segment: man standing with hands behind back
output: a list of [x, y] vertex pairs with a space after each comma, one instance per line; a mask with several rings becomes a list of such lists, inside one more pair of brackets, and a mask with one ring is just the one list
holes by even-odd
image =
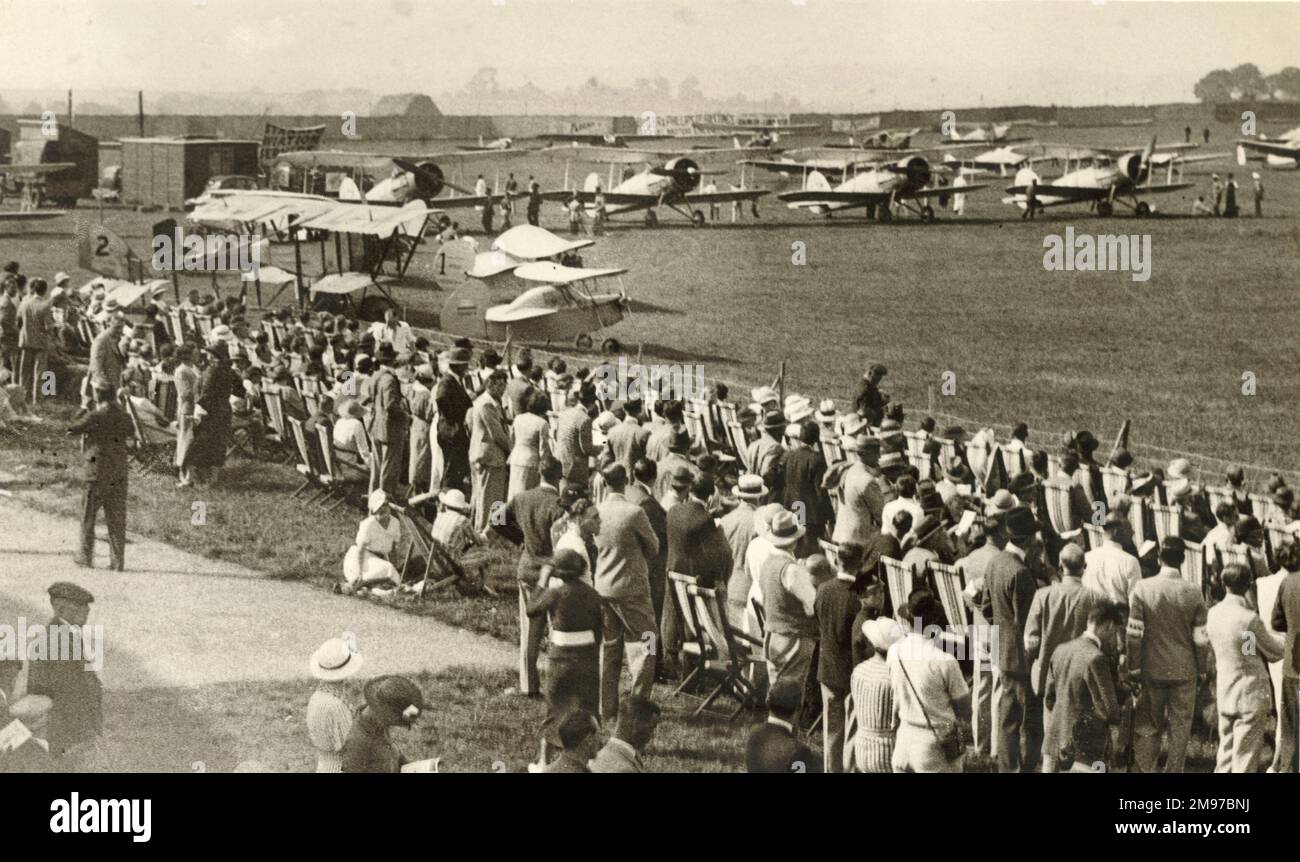
[[85, 487], [80, 554], [75, 561], [82, 567], [93, 567], [95, 528], [98, 510], [104, 508], [110, 547], [110, 569], [124, 571], [125, 536], [128, 476], [127, 443], [132, 439], [133, 427], [130, 419], [117, 403], [115, 389], [110, 386], [100, 386], [95, 389], [96, 407], [69, 426], [68, 434], [84, 434]]

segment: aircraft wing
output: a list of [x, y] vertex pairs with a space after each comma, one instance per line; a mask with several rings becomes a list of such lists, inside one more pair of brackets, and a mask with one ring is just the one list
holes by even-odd
[[56, 173], [77, 167], [77, 163], [67, 162], [56, 162], [54, 163], [12, 164], [0, 165], [0, 174], [6, 174], [18, 176], [36, 176]]
[[[661, 198], [657, 195], [605, 192], [604, 197], [607, 204], [614, 205], [646, 205], [655, 206], [659, 204]], [[575, 194], [575, 190], [556, 190], [541, 193], [543, 200], [554, 200], [567, 201]], [[595, 200], [595, 192], [577, 189], [576, 193], [580, 202], [585, 205], [593, 204]]]
[[[445, 197], [435, 199], [429, 202], [435, 209], [460, 209], [472, 207], [482, 207], [490, 204], [494, 205], [500, 202], [506, 195], [501, 193], [482, 196], [470, 195]], [[527, 197], [527, 192], [517, 192], [510, 196], [512, 200]]]
[[59, 217], [66, 214], [64, 210], [38, 210], [22, 212], [18, 211], [6, 212], [0, 212], [0, 222], [19, 222], [45, 220]]
[[1136, 186], [1132, 189], [1135, 195], [1146, 195], [1171, 193], [1185, 190], [1195, 188], [1197, 184], [1191, 183], [1175, 183], [1171, 184], [1155, 184]]
[[1247, 150], [1257, 151], [1266, 155], [1271, 155], [1295, 160], [1300, 164], [1300, 145], [1277, 141], [1266, 141], [1241, 139], [1237, 141], [1238, 147]]
[[883, 193], [855, 192], [839, 192], [828, 190], [824, 191], [803, 191], [783, 193], [777, 196], [778, 200], [794, 206], [805, 205], [830, 204], [838, 204], [851, 207], [885, 203], [889, 201], [890, 195]]
[[[1109, 198], [1111, 193], [1109, 188], [1088, 187], [1079, 187], [1045, 184], [1038, 184], [1035, 189], [1036, 196], [1068, 199], [1074, 201], [1089, 201]], [[1014, 185], [1006, 188], [1007, 193], [1013, 195], [1026, 195], [1029, 187], [1024, 185]]]
[[686, 201], [693, 204], [711, 204], [738, 201], [754, 200], [770, 193], [768, 189], [738, 189], [725, 191], [707, 192], [692, 192], [682, 195]]
[[916, 199], [926, 199], [934, 197], [949, 196], [956, 194], [964, 194], [987, 187], [987, 184], [972, 184], [961, 186], [950, 185], [929, 187], [912, 192], [909, 196]]

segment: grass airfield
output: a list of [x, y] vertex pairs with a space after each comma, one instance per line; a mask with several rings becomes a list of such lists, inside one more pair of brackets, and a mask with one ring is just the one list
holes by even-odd
[[[1285, 470], [1300, 470], [1300, 458], [1289, 444], [1300, 413], [1291, 327], [1300, 319], [1300, 229], [1300, 174], [1260, 168], [1266, 188], [1265, 219], [1251, 217], [1249, 169], [1225, 160], [1190, 166], [1184, 177], [1198, 188], [1152, 199], [1157, 216], [1140, 220], [1123, 213], [1103, 220], [1079, 205], [1053, 209], [1031, 223], [998, 200], [1011, 178], [989, 178], [990, 188], [971, 194], [961, 218], [939, 209], [939, 222], [926, 226], [909, 214], [886, 226], [842, 213], [828, 219], [789, 210], [771, 197], [760, 202], [760, 218], [730, 223], [731, 206], [721, 207], [722, 222], [697, 230], [665, 209], [658, 229], [643, 229], [639, 215], [622, 216], [584, 257], [586, 264], [627, 266], [633, 314], [596, 337], [613, 336], [649, 361], [698, 364], [706, 377], [749, 386], [771, 381], [784, 360], [787, 390], [848, 402], [861, 371], [877, 360], [891, 369], [883, 387], [915, 418], [932, 409], [971, 425], [1027, 421], [1040, 445], [1049, 433], [1086, 427], [1108, 440], [1124, 418], [1132, 418], [1135, 450], [1160, 458], [1162, 447]], [[1077, 234], [1151, 234], [1151, 280], [1135, 283], [1127, 272], [1056, 272], [1043, 269], [1044, 238], [1070, 228]], [[75, 218], [96, 216], [79, 208], [73, 215], [0, 236], [0, 258], [21, 260], [28, 273], [74, 272], [74, 284], [92, 275], [76, 271]], [[1157, 127], [1027, 130], [1050, 142], [1116, 144], [1182, 140], [1182, 123]], [[1199, 219], [1188, 216], [1197, 191], [1208, 191], [1210, 172], [1236, 173], [1243, 219]], [[547, 189], [563, 183], [566, 154], [560, 149], [492, 167], [489, 182], [512, 170], [522, 183], [535, 174]], [[103, 221], [144, 255], [151, 225], [165, 215], [106, 208]], [[396, 296], [416, 323], [431, 321], [446, 294], [427, 289], [399, 289]], [[349, 148], [391, 152], [432, 152], [443, 145], [357, 141]], [[408, 274], [416, 284], [432, 279], [434, 248], [420, 249]], [[1231, 152], [1235, 128], [1214, 124], [1209, 152]], [[567, 228], [557, 204], [543, 210], [543, 225], [561, 233]], [[275, 246], [271, 262], [292, 269], [292, 245]], [[572, 183], [603, 167], [573, 162], [568, 167]], [[467, 230], [479, 227], [473, 209], [450, 213]], [[780, 177], [759, 174], [747, 184], [779, 187]], [[181, 288], [209, 286], [208, 276], [185, 276]], [[1242, 395], [1244, 373], [1254, 374], [1256, 395]], [[319, 267], [319, 254], [303, 247], [306, 267]], [[824, 136], [780, 142], [787, 147], [819, 143]], [[944, 372], [953, 372], [956, 392], [943, 394]], [[796, 242], [804, 245], [806, 264], [793, 262]], [[724, 189], [734, 176], [714, 179]]]

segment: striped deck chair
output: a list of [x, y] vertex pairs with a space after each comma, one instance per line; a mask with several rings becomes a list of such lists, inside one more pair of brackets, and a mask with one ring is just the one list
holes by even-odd
[[[422, 582], [421, 598], [459, 582], [470, 581], [464, 566], [455, 557], [444, 544], [433, 538], [431, 525], [413, 507], [398, 511], [399, 518], [406, 526], [405, 534], [409, 539], [401, 564], [398, 568], [400, 582]], [[412, 559], [418, 554], [424, 563], [422, 572], [417, 576], [413, 575]], [[487, 588], [481, 568], [477, 584], [481, 588]]]
[[1071, 503], [1072, 485], [1058, 480], [1049, 480], [1043, 484], [1049, 519], [1054, 530], [1064, 538], [1075, 534], [1079, 527], [1075, 523]]
[[190, 334], [185, 325], [182, 311], [177, 307], [173, 307], [167, 312], [166, 319], [170, 334], [177, 345], [184, 344], [189, 338]]
[[827, 466], [834, 465], [846, 459], [843, 450], [838, 441], [834, 439], [824, 439], [820, 443]]
[[313, 492], [304, 498], [302, 502], [310, 503], [318, 501], [329, 493], [329, 482], [331, 477], [325, 472], [324, 466], [320, 463], [319, 450], [317, 446], [308, 446], [307, 437], [303, 429], [301, 421], [293, 417], [285, 417], [295, 446], [296, 458], [295, 469], [304, 480], [290, 495], [292, 499], [299, 499], [301, 494], [309, 488], [314, 488]]
[[349, 476], [347, 470], [349, 469], [337, 454], [330, 431], [323, 425], [316, 425], [319, 448], [326, 473], [330, 476], [331, 485], [335, 492], [335, 501], [327, 508], [332, 510], [348, 499], [348, 491], [350, 487], [362, 487], [368, 480], [368, 476], [357, 467], [351, 468], [355, 475]]
[[1146, 515], [1151, 504], [1146, 497], [1134, 497], [1131, 501], [1129, 512], [1130, 525], [1134, 534], [1133, 539], [1136, 547], [1141, 547], [1149, 538], [1146, 526], [1147, 520]]
[[908, 597], [913, 589], [914, 573], [910, 567], [903, 564], [901, 560], [882, 555], [881, 561], [885, 569], [888, 591], [891, 602], [893, 614], [897, 614], [906, 604]]
[[1152, 504], [1151, 509], [1154, 518], [1156, 538], [1157, 543], [1169, 536], [1179, 537], [1181, 531], [1181, 509], [1175, 505]]
[[1086, 541], [1085, 550], [1095, 550], [1101, 547], [1104, 542], [1104, 532], [1103, 528], [1092, 523], [1088, 522], [1083, 524], [1084, 534]]
[[924, 455], [924, 448], [927, 437], [924, 432], [918, 431], [906, 430], [903, 432], [906, 443], [906, 454], [909, 458], [913, 455]]
[[954, 632], [963, 638], [967, 636], [971, 626], [970, 612], [963, 598], [963, 592], [965, 588], [965, 576], [960, 566], [946, 564], [936, 561], [931, 561], [928, 566], [949, 625]]
[[1227, 486], [1205, 486], [1204, 489], [1208, 502], [1209, 507], [1212, 514], [1217, 509], [1219, 505], [1226, 502], [1236, 505], [1236, 499], [1231, 488]]
[[722, 426], [721, 430], [715, 428], [715, 432], [719, 438], [725, 440], [727, 436], [725, 430], [728, 423], [734, 421], [738, 421], [737, 409], [736, 405], [729, 402], [717, 402], [716, 405], [718, 417]]
[[1047, 466], [1047, 475], [1052, 476], [1058, 476], [1061, 472], [1061, 460], [1059, 455], [1049, 452], [1047, 456], [1048, 465]]
[[262, 402], [268, 426], [271, 430], [267, 435], [267, 439], [275, 448], [283, 453], [290, 454], [294, 445], [286, 421], [282, 399], [279, 392], [264, 389], [262, 393]]
[[1202, 591], [1206, 590], [1206, 557], [1202, 543], [1185, 540], [1185, 554], [1183, 562], [1180, 567], [1180, 572], [1186, 581]]
[[174, 381], [152, 378], [148, 385], [148, 393], [150, 401], [155, 405], [169, 422], [174, 421], [177, 413], [178, 399], [176, 387]]
[[1277, 563], [1278, 552], [1284, 545], [1295, 541], [1295, 535], [1287, 527], [1274, 524], [1265, 526], [1265, 549], [1270, 571], [1277, 571], [1280, 567]]
[[693, 410], [688, 409], [683, 411], [683, 418], [688, 435], [696, 449], [701, 449], [706, 452], [710, 450], [710, 442], [707, 435], [700, 415]]
[[739, 421], [732, 420], [727, 422], [727, 427], [732, 447], [747, 472], [752, 471], [752, 466], [749, 460], [747, 451], [748, 447], [744, 429]]
[[1013, 478], [1020, 473], [1025, 472], [1028, 468], [1026, 463], [1025, 452], [1023, 448], [1015, 450], [1010, 450], [999, 446], [999, 451], [1008, 479]]
[[213, 328], [213, 320], [211, 316], [205, 314], [191, 313], [191, 318], [194, 323], [199, 339], [206, 343]]
[[709, 657], [704, 662], [703, 673], [721, 675], [721, 680], [706, 696], [693, 715], [698, 716], [711, 706], [718, 697], [725, 694], [733, 698], [738, 705], [728, 718], [733, 722], [744, 710], [752, 710], [758, 706], [757, 689], [747, 675], [751, 666], [764, 662], [761, 643], [756, 639], [732, 627], [728, 621], [724, 598], [717, 590], [689, 584], [686, 589], [690, 602], [689, 606]]
[[707, 645], [701, 637], [692, 601], [688, 589], [697, 585], [697, 579], [693, 576], [670, 571], [668, 575], [670, 585], [684, 621], [683, 641], [681, 649], [686, 661], [694, 666], [672, 693], [674, 697], [684, 692], [690, 683], [704, 674], [707, 660], [709, 656]]
[[1105, 498], [1109, 506], [1113, 506], [1117, 499], [1128, 492], [1130, 485], [1130, 477], [1127, 471], [1110, 465], [1104, 465], [1100, 468]]
[[1261, 524], [1266, 526], [1270, 524], [1284, 522], [1284, 517], [1280, 510], [1268, 495], [1253, 493], [1248, 495], [1251, 502], [1254, 515]]
[[952, 458], [961, 456], [963, 461], [966, 462], [964, 447], [959, 451], [956, 441], [946, 439], [940, 439], [940, 464], [945, 466], [951, 462]]
[[[129, 397], [122, 395], [119, 401], [125, 409], [132, 423], [135, 448], [129, 455], [143, 474], [157, 470], [166, 472], [172, 462], [168, 453], [174, 449], [176, 435], [152, 427], [146, 428]], [[168, 439], [156, 439], [151, 435], [161, 436]]]
[[1250, 547], [1243, 545], [1232, 545], [1230, 546], [1217, 548], [1218, 565], [1219, 571], [1228, 564], [1237, 563], [1252, 568]]

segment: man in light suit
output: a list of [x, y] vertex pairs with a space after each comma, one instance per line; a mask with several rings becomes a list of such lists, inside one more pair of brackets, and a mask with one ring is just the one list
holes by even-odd
[[556, 430], [556, 454], [564, 469], [563, 485], [589, 485], [590, 477], [589, 459], [595, 452], [592, 437], [592, 407], [596, 402], [596, 394], [592, 386], [583, 386], [578, 395], [578, 403], [566, 408], [559, 413]]
[[44, 279], [37, 278], [32, 280], [29, 286], [30, 293], [19, 302], [17, 312], [21, 366], [17, 368], [20, 391], [30, 392], [32, 408], [36, 408], [40, 395], [41, 377], [46, 367], [49, 351], [55, 347], [55, 325], [52, 314], [52, 303], [46, 296], [47, 284]]
[[1273, 768], [1275, 772], [1295, 774], [1300, 767], [1300, 760], [1297, 756], [1297, 733], [1300, 728], [1300, 625], [1300, 571], [1293, 546], [1285, 562], [1287, 573], [1277, 589], [1270, 620], [1273, 630], [1285, 634], [1281, 687], [1281, 698], [1277, 749]]
[[1073, 729], [1080, 715], [1089, 714], [1108, 724], [1117, 723], [1120, 712], [1111, 660], [1107, 655], [1108, 645], [1115, 643], [1124, 621], [1123, 607], [1102, 599], [1093, 604], [1088, 613], [1085, 633], [1053, 650], [1045, 679], [1043, 697], [1047, 715], [1043, 745], [1044, 772], [1060, 772], [1060, 763], [1072, 740]]
[[1131, 529], [1128, 518], [1115, 511], [1110, 511], [1106, 516], [1103, 527], [1105, 538], [1101, 547], [1087, 552], [1083, 585], [1096, 595], [1119, 604], [1128, 604], [1130, 590], [1143, 578], [1138, 558], [1125, 551], [1121, 544], [1126, 536], [1131, 539]]
[[561, 463], [550, 457], [543, 457], [539, 463], [540, 481], [538, 485], [517, 494], [506, 503], [505, 523], [518, 530], [522, 541], [522, 547], [517, 566], [517, 576], [519, 583], [519, 693], [526, 696], [539, 696], [541, 691], [538, 663], [546, 627], [546, 619], [527, 615], [527, 604], [536, 598], [539, 592], [538, 583], [542, 566], [548, 562], [553, 553], [552, 527], [563, 515], [558, 487], [561, 471]]
[[1272, 706], [1272, 693], [1267, 664], [1282, 659], [1284, 643], [1267, 630], [1246, 595], [1252, 581], [1251, 573], [1245, 566], [1233, 563], [1225, 567], [1221, 577], [1227, 592], [1223, 600], [1210, 609], [1207, 615], [1206, 629], [1216, 662], [1216, 698], [1219, 715], [1219, 747], [1215, 772], [1258, 773], [1262, 764], [1263, 744]]
[[618, 720], [614, 733], [589, 764], [592, 773], [642, 773], [646, 771], [640, 755], [648, 745], [660, 720], [660, 708], [647, 698], [634, 695], [626, 698], [620, 707]]
[[625, 498], [627, 475], [621, 464], [613, 464], [602, 473], [609, 492], [599, 506], [600, 528], [596, 541], [598, 552], [595, 587], [603, 600], [604, 618], [600, 706], [603, 719], [611, 721], [617, 716], [621, 672], [625, 653], [632, 681], [632, 694], [649, 698], [652, 693], [658, 647], [658, 627], [654, 618], [649, 579], [649, 560], [659, 553], [659, 541], [643, 508]]
[[[1090, 610], [1099, 599], [1081, 585], [1085, 562], [1083, 549], [1075, 543], [1067, 543], [1060, 552], [1061, 580], [1036, 592], [1031, 603], [1024, 633], [1025, 659], [1031, 663], [1030, 672], [1032, 691], [1041, 698], [1044, 694], [1053, 654], [1058, 647], [1082, 635], [1087, 627]], [[1052, 751], [1045, 751], [1043, 755], [1043, 772], [1056, 772], [1056, 760]], [[1044, 725], [1049, 722], [1050, 708], [1044, 702]]]
[[119, 348], [125, 326], [125, 317], [119, 313], [111, 317], [108, 324], [92, 342], [90, 353], [89, 366], [90, 388], [95, 389], [111, 387], [115, 392], [121, 388], [125, 359]]
[[510, 434], [507, 428], [501, 398], [506, 388], [506, 374], [499, 371], [489, 376], [486, 389], [475, 402], [470, 414], [471, 437], [469, 454], [471, 471], [475, 529], [480, 532], [488, 527], [495, 506], [504, 505], [508, 483], [507, 459], [512, 447]]
[[863, 435], [851, 442], [859, 460], [843, 473], [840, 483], [841, 501], [832, 538], [836, 544], [852, 543], [868, 546], [881, 528], [881, 518], [888, 484], [877, 467], [881, 448], [880, 439]]
[[400, 471], [402, 466], [411, 423], [409, 409], [394, 368], [398, 356], [391, 343], [379, 345], [376, 356], [381, 368], [373, 383], [374, 400], [370, 420], [369, 432], [375, 449], [370, 464], [370, 490], [381, 489], [391, 498], [396, 497], [401, 478]]
[[645, 456], [646, 443], [651, 431], [641, 425], [640, 420], [642, 409], [642, 401], [632, 400], [623, 404], [625, 419], [607, 432], [607, 442], [616, 464], [623, 466], [626, 475], [631, 475], [636, 461]]
[[1198, 685], [1207, 677], [1208, 659], [1207, 610], [1200, 589], [1182, 578], [1180, 569], [1185, 553], [1184, 539], [1168, 535], [1161, 543], [1159, 554], [1161, 569], [1155, 576], [1140, 581], [1131, 592], [1127, 635], [1127, 652], [1130, 676], [1140, 680], [1142, 685], [1134, 720], [1134, 761], [1140, 772], [1156, 772], [1162, 732], [1168, 733], [1166, 773], [1183, 772]]

